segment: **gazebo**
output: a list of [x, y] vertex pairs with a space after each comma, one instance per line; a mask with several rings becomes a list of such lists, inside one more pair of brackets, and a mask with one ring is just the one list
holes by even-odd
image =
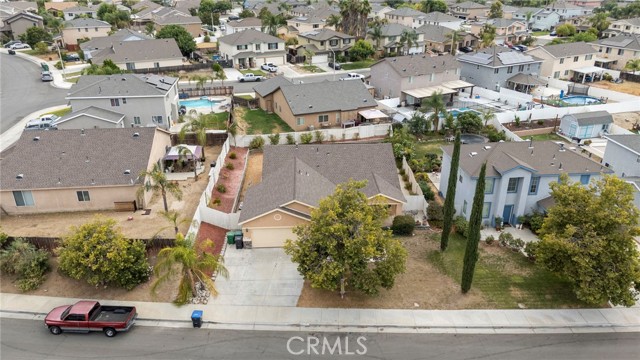
[[176, 172], [193, 171], [190, 164], [196, 164], [203, 156], [202, 146], [180, 144], [170, 148], [163, 159], [165, 166], [166, 172]]
[[524, 93], [529, 94], [534, 87], [539, 86], [543, 86], [547, 84], [544, 80], [532, 75], [519, 73], [506, 80], [508, 88], [516, 91]]

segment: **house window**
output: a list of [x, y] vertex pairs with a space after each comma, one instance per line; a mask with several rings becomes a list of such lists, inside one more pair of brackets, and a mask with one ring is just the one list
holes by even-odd
[[338, 45], [338, 41], [337, 39], [333, 39], [329, 41], [329, 45], [332, 46], [336, 46]]
[[120, 106], [119, 101], [119, 99], [110, 99], [111, 105], [112, 106]]
[[533, 195], [537, 194], [539, 186], [540, 178], [541, 177], [532, 177], [531, 180], [529, 192], [529, 195]]
[[98, 28], [96, 26], [95, 28], [95, 32], [98, 32]]
[[459, 177], [459, 182], [462, 183], [463, 182], [463, 178], [461, 174]]
[[508, 184], [507, 192], [510, 193], [514, 193], [518, 191], [519, 178], [510, 178]]
[[483, 202], [482, 217], [483, 218], [489, 218], [490, 211], [491, 207], [491, 203], [489, 202], [485, 202], [484, 204]]
[[564, 62], [564, 58], [561, 58], [560, 60], [560, 64], [563, 64]]
[[513, 72], [513, 66], [509, 66], [507, 69], [507, 73], [510, 74]]
[[564, 75], [564, 76], [568, 76], [569, 74], [569, 70], [565, 70]]
[[484, 194], [492, 194], [494, 189], [495, 179], [493, 178], [487, 178], [485, 184]]
[[255, 44], [255, 49], [256, 51], [260, 51], [261, 49], [261, 44]]
[[318, 122], [321, 123], [328, 122], [328, 115], [319, 115], [318, 118]]
[[578, 62], [579, 58], [579, 56], [575, 56], [573, 59], [573, 62]]
[[581, 184], [585, 185], [589, 184], [590, 179], [590, 175], [586, 174], [588, 175], [581, 175], [580, 180]]
[[343, 44], [349, 44], [351, 43], [351, 39], [343, 39]]
[[78, 28], [78, 32], [81, 32], [81, 30], [82, 29]]
[[325, 41], [321, 41], [320, 44], [321, 46], [325, 46]]
[[127, 102], [126, 98], [122, 98], [122, 103], [124, 104], [128, 103]]
[[164, 123], [163, 122], [163, 117], [161, 116], [152, 116], [152, 122], [160, 124]]
[[304, 118], [302, 117], [298, 117], [296, 123], [299, 127], [300, 126], [304, 125]]
[[430, 82], [433, 82], [435, 79], [435, 73], [431, 73], [430, 76]]
[[531, 66], [529, 63], [527, 66], [527, 71], [529, 71]]
[[127, 64], [126, 62], [126, 67], [128, 71], [131, 71], [135, 70], [135, 63], [128, 62]]
[[524, 71], [524, 65], [520, 65], [518, 68], [518, 72], [520, 72]]
[[618, 51], [618, 55], [624, 55], [624, 49], [619, 49]]
[[396, 36], [392, 36], [388, 37], [389, 42], [394, 42], [396, 40]]
[[90, 201], [89, 191], [77, 191], [76, 194], [77, 194], [77, 198], [79, 202], [86, 202]]
[[248, 49], [248, 45], [237, 45], [237, 50], [246, 50]]
[[278, 43], [268, 43], [268, 49], [271, 50], [277, 50], [278, 48]]
[[33, 198], [32, 193], [31, 191], [13, 191], [14, 201], [15, 199], [16, 206], [20, 207], [29, 206], [34, 206], [34, 202]]
[[133, 118], [135, 126], [136, 125], [140, 125], [141, 123], [141, 118], [138, 116], [134, 116]]
[[591, 60], [593, 56], [594, 55], [590, 54], [585, 56], [585, 60]]
[[476, 68], [478, 71], [480, 67], [478, 64]]
[[466, 215], [467, 207], [467, 202], [465, 199], [463, 205], [462, 213]]
[[494, 70], [494, 74], [499, 74], [499, 68], [495, 68]]
[[413, 83], [413, 79], [414, 81], [413, 76], [410, 76], [409, 78], [409, 82], [410, 84]]
[[88, 32], [88, 28], [85, 28], [85, 32]]
[[155, 68], [160, 68], [160, 66], [159, 62], [155, 62], [154, 65]]
[[612, 49], [610, 47], [606, 47], [606, 49], [605, 53], [610, 54]]
[[558, 71], [554, 72], [554, 78], [557, 79], [559, 78], [560, 74], [560, 73], [561, 72]]
[[313, 24], [313, 27], [314, 29], [319, 28], [319, 24]]

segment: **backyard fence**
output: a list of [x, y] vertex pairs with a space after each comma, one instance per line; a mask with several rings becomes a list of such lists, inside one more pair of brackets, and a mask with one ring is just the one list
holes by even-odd
[[[218, 146], [224, 144], [228, 137], [227, 133], [222, 131], [214, 131], [208, 130], [206, 133], [206, 146]], [[172, 147], [179, 144], [194, 145], [201, 145], [198, 140], [197, 133], [187, 132], [183, 142], [179, 140], [178, 134], [170, 134]]]
[[233, 94], [234, 86], [217, 86], [215, 87], [189, 88], [180, 88], [180, 98], [185, 98], [205, 96], [229, 96]]
[[640, 82], [640, 74], [634, 74], [625, 72], [621, 72], [620, 74], [620, 78], [627, 81], [636, 82]]
[[425, 217], [427, 213], [427, 207], [428, 205], [423, 193], [418, 183], [415, 178], [414, 174], [412, 170], [408, 164], [405, 157], [403, 157], [402, 162], [402, 168], [408, 176], [408, 181], [411, 186], [411, 192], [417, 195], [405, 195], [406, 200], [406, 204], [402, 207], [405, 212], [414, 211], [422, 211]]
[[151, 73], [155, 74], [173, 72], [186, 71], [190, 71], [206, 69], [211, 69], [211, 65], [207, 63], [197, 63], [193, 64], [176, 66], [169, 66], [156, 68], [152, 68], [134, 69], [130, 71], [136, 74], [146, 74]]
[[244, 97], [233, 96], [232, 104], [233, 102], [234, 106], [240, 106], [247, 107], [253, 109], [257, 108], [259, 105], [259, 100], [254, 98], [250, 99], [242, 98]]
[[[55, 249], [59, 247], [62, 239], [57, 237], [46, 237], [24, 236], [9, 236], [7, 244], [9, 244], [17, 239], [22, 239], [32, 244], [39, 249], [45, 250], [53, 254]], [[150, 239], [129, 239], [132, 240], [139, 240], [143, 242], [147, 250], [155, 250], [174, 246], [175, 242], [175, 239], [167, 238], [152, 238]]]

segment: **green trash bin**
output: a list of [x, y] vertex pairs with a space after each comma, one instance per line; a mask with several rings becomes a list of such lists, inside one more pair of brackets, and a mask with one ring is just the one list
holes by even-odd
[[231, 231], [226, 233], [227, 243], [227, 244], [231, 245], [235, 244], [234, 236], [235, 238], [235, 232]]

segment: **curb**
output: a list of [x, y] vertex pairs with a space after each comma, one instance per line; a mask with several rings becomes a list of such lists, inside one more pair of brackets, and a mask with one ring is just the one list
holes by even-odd
[[[47, 61], [41, 59], [21, 52], [16, 52], [16, 56], [31, 62], [39, 66], [42, 63], [46, 63], [50, 66], [50, 70], [52, 74], [62, 76], [61, 71], [56, 68]], [[63, 76], [62, 84], [58, 84], [54, 75], [54, 79], [51, 83], [51, 87], [52, 86], [56, 88], [68, 90], [74, 84], [68, 83], [65, 81]]]

